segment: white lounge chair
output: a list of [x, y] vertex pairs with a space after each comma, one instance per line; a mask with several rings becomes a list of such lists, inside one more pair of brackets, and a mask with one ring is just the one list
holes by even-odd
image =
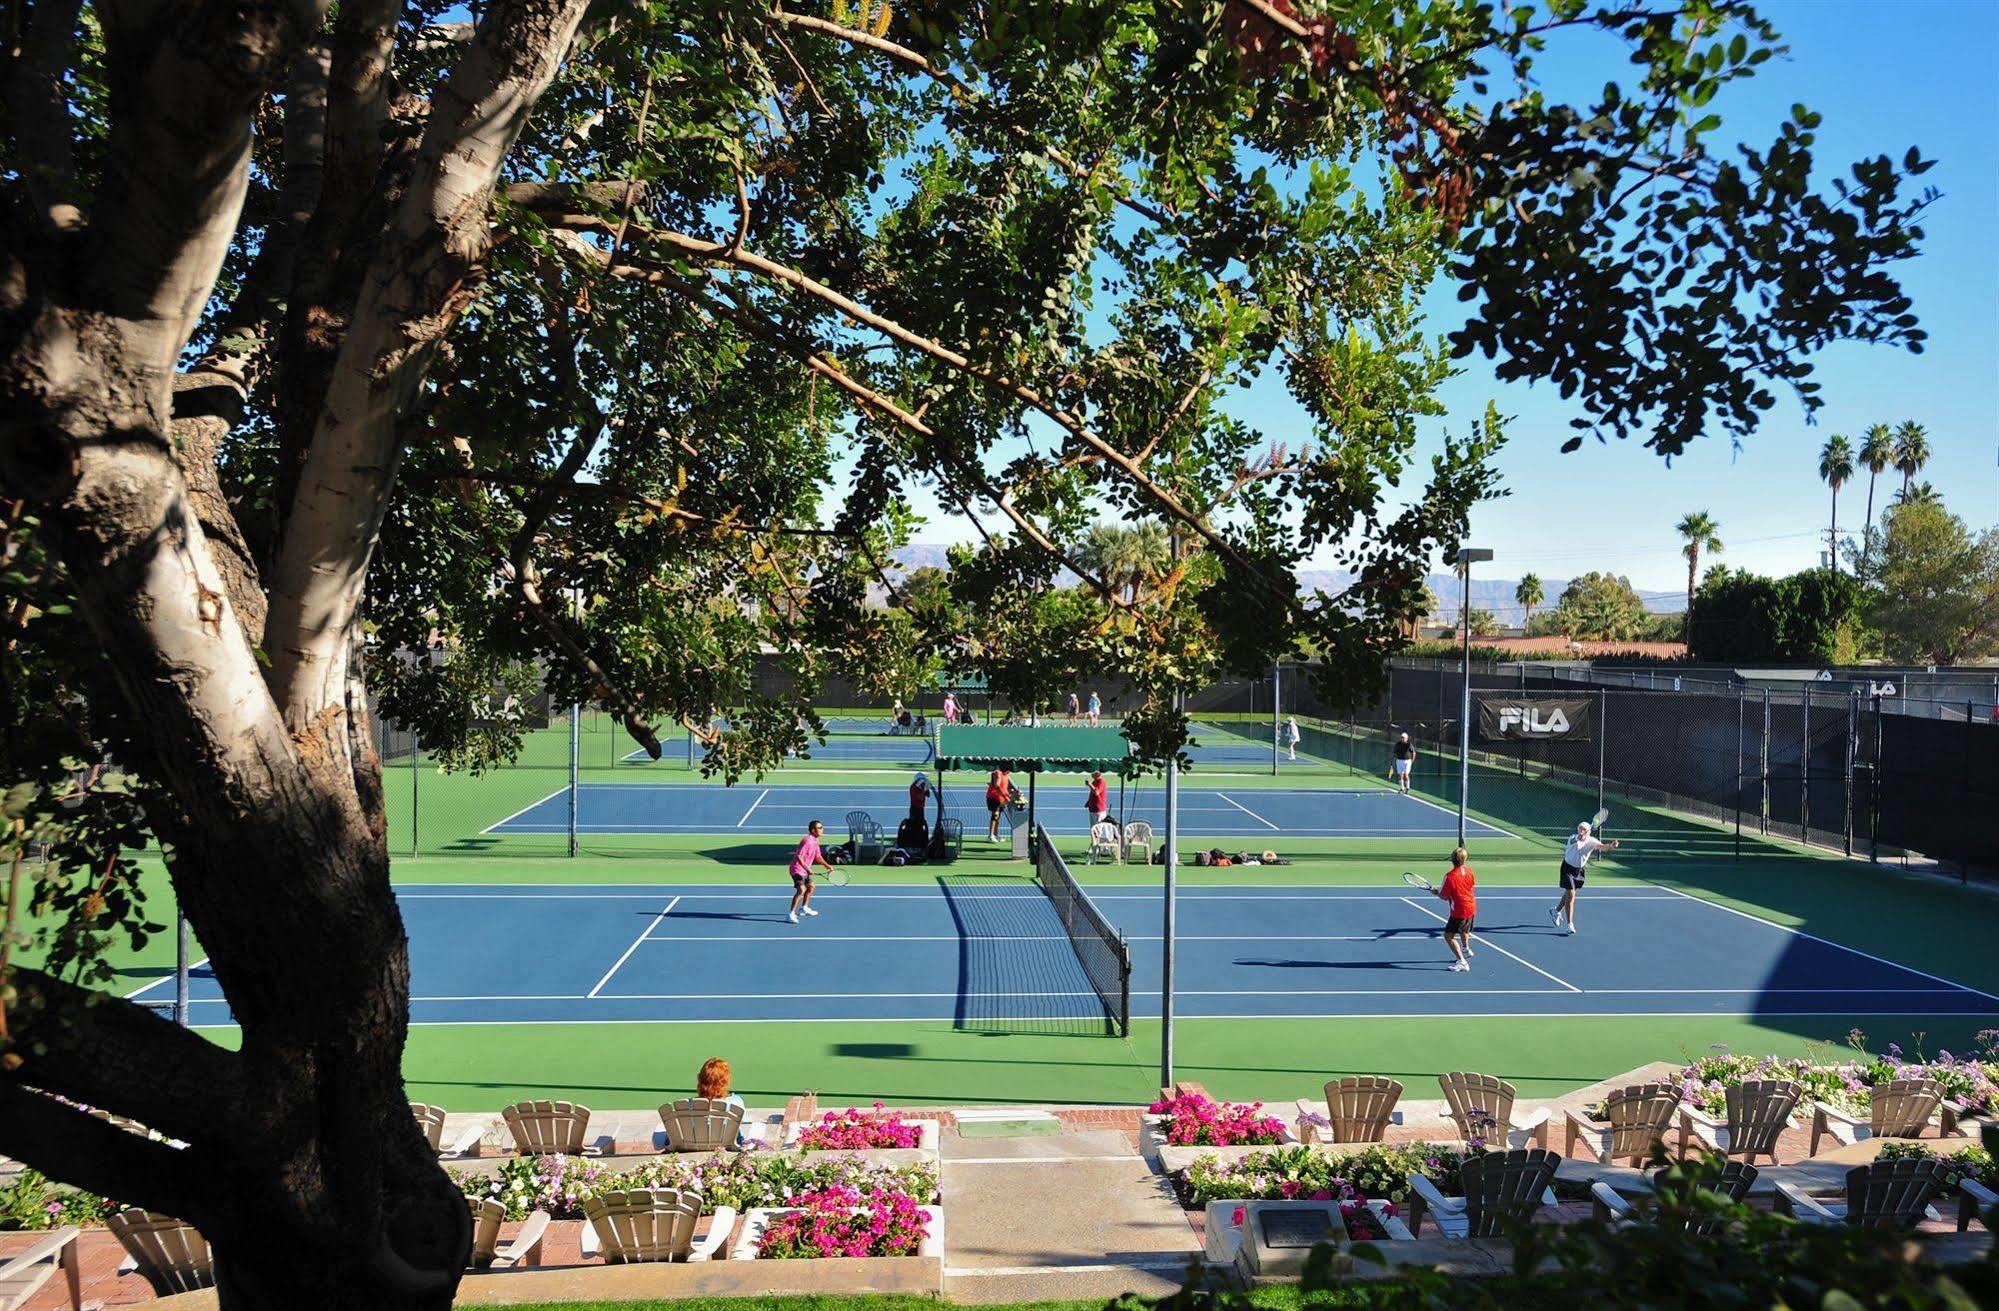
[[608, 1192], [585, 1200], [583, 1207], [588, 1224], [582, 1233], [581, 1252], [586, 1258], [600, 1255], [607, 1264], [708, 1261], [724, 1246], [737, 1217], [733, 1207], [717, 1207], [706, 1235], [696, 1239], [703, 1198], [697, 1192], [669, 1189], [636, 1189]]
[[1959, 1183], [1959, 1204], [1957, 1216], [1957, 1232], [1966, 1232], [1973, 1219], [1984, 1220], [1999, 1204], [1999, 1195], [1975, 1179], [1966, 1178]]
[[1888, 1080], [1871, 1088], [1869, 1112], [1863, 1117], [1818, 1100], [1813, 1103], [1810, 1155], [1817, 1155], [1822, 1137], [1830, 1137], [1837, 1143], [1848, 1145], [1871, 1138], [1921, 1138], [1924, 1129], [1940, 1121], [1944, 1099], [1941, 1085], [1932, 1078]]
[[71, 1311], [82, 1311], [81, 1282], [77, 1248], [80, 1230], [72, 1225], [46, 1232], [26, 1248], [0, 1261], [0, 1311], [12, 1311], [21, 1306], [59, 1272], [67, 1281]]
[[1802, 1097], [1802, 1088], [1791, 1080], [1749, 1080], [1725, 1089], [1725, 1119], [1718, 1120], [1693, 1106], [1682, 1106], [1680, 1113], [1680, 1146], [1684, 1154], [1695, 1139], [1725, 1156], [1740, 1156], [1751, 1163], [1759, 1155], [1768, 1155], [1775, 1165], [1781, 1133], [1795, 1122], [1794, 1113]]
[[1605, 1104], [1606, 1121], [1600, 1124], [1573, 1107], [1566, 1112], [1566, 1152], [1573, 1157], [1578, 1143], [1586, 1143], [1602, 1163], [1609, 1164], [1626, 1157], [1640, 1163], [1650, 1159], [1655, 1146], [1664, 1142], [1672, 1127], [1680, 1104], [1678, 1088], [1667, 1083], [1649, 1083], [1621, 1088], [1610, 1095]]
[[473, 1245], [468, 1267], [483, 1270], [502, 1270], [540, 1265], [543, 1245], [550, 1220], [549, 1214], [539, 1210], [530, 1213], [515, 1237], [502, 1245], [499, 1239], [500, 1229], [506, 1217], [505, 1205], [493, 1198], [467, 1198], [473, 1229]]
[[1930, 1203], [1944, 1184], [1948, 1169], [1932, 1158], [1907, 1158], [1859, 1166], [1847, 1173], [1846, 1199], [1843, 1203], [1813, 1197], [1796, 1184], [1778, 1182], [1775, 1209], [1806, 1223], [1899, 1229], [1913, 1229], [1924, 1220], [1941, 1221], [1942, 1217]]
[[1381, 1076], [1347, 1076], [1324, 1085], [1324, 1116], [1310, 1099], [1298, 1098], [1297, 1134], [1301, 1143], [1382, 1143], [1389, 1124], [1402, 1124], [1402, 1113], [1395, 1109], [1405, 1089], [1401, 1082]]
[[708, 1152], [729, 1150], [735, 1147], [741, 1132], [744, 1107], [725, 1100], [695, 1097], [679, 1099], [660, 1106], [658, 1111], [663, 1127], [662, 1149], [669, 1152]]
[[1091, 827], [1089, 838], [1090, 843], [1087, 860], [1088, 864], [1095, 864], [1099, 855], [1103, 855], [1114, 863], [1123, 863], [1123, 849], [1120, 829], [1114, 821], [1106, 819]]
[[1551, 1186], [1563, 1157], [1545, 1149], [1531, 1148], [1489, 1153], [1467, 1159], [1461, 1167], [1464, 1195], [1447, 1198], [1426, 1175], [1414, 1174], [1407, 1177], [1413, 1200], [1421, 1204], [1410, 1207], [1409, 1229], [1413, 1237], [1420, 1237], [1424, 1214], [1429, 1215], [1445, 1238], [1490, 1237], [1500, 1235], [1508, 1223], [1530, 1220], [1539, 1208], [1558, 1204]]
[[[1639, 1223], [1639, 1212], [1634, 1202], [1618, 1193], [1607, 1182], [1597, 1181], [1591, 1185], [1594, 1218], [1602, 1222], [1622, 1225]], [[1757, 1168], [1742, 1161], [1728, 1160], [1724, 1165], [1712, 1191], [1732, 1202], [1742, 1202], [1760, 1173]], [[1714, 1221], [1695, 1221], [1688, 1226], [1690, 1232], [1697, 1234], [1711, 1233], [1718, 1227]], [[1653, 1176], [1655, 1193], [1662, 1186], [1666, 1171], [1660, 1171]]]
[[601, 1155], [610, 1147], [610, 1139], [603, 1137], [585, 1144], [592, 1111], [587, 1106], [560, 1100], [522, 1101], [502, 1110], [502, 1118], [511, 1134], [517, 1151], [522, 1154], [574, 1154]]
[[431, 1148], [442, 1158], [449, 1159], [475, 1154], [483, 1138], [483, 1128], [475, 1123], [466, 1125], [448, 1147], [443, 1142], [447, 1113], [444, 1108], [412, 1101], [409, 1108], [422, 1130]]
[[212, 1253], [206, 1240], [195, 1227], [177, 1218], [137, 1208], [129, 1208], [107, 1218], [107, 1226], [127, 1254], [119, 1269], [120, 1274], [136, 1273], [147, 1282], [159, 1298], [215, 1286], [215, 1271]]
[[1552, 1115], [1544, 1106], [1516, 1120], [1514, 1113], [1517, 1091], [1514, 1085], [1495, 1076], [1461, 1071], [1438, 1076], [1445, 1103], [1445, 1118], [1456, 1126], [1461, 1139], [1478, 1139], [1500, 1149], [1531, 1145], [1547, 1149]]
[[1143, 863], [1150, 864], [1153, 858], [1154, 838], [1153, 828], [1149, 821], [1133, 820], [1122, 829], [1122, 851], [1124, 861], [1132, 861], [1136, 850], [1143, 850]]

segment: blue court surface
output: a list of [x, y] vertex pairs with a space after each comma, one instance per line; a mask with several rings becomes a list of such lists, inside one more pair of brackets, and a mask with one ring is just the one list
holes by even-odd
[[[947, 1020], [982, 1029], [1049, 1020], [1101, 1022], [1103, 1013], [1049, 902], [1036, 887], [945, 871], [931, 884], [869, 886], [866, 869], [850, 887], [820, 889], [821, 915], [794, 926], [785, 919], [790, 884], [776, 871], [770, 886], [407, 885], [397, 890], [411, 939], [414, 1023], [506, 1025], [651, 1021], [785, 1022]], [[1551, 889], [1482, 889], [1472, 973], [1449, 973], [1439, 902], [1399, 884], [1380, 888], [1196, 887], [1182, 891], [1175, 992], [1178, 1014], [1191, 1017], [1344, 1017], [1649, 1015], [1936, 1016], [1999, 1013], [1998, 996], [1662, 887], [1607, 887], [1585, 893], [1579, 937], [1556, 932], [1548, 919]], [[1099, 907], [1130, 937], [1134, 1015], [1159, 1014], [1160, 894], [1156, 888], [1108, 886], [1090, 889]], [[206, 969], [194, 971], [194, 1022], [225, 1024], [227, 1009]], [[164, 978], [133, 995], [159, 1001], [172, 983]]]
[[[639, 782], [581, 783], [577, 795], [577, 830], [585, 834], [798, 834], [815, 818], [822, 819], [834, 841], [844, 840], [846, 812], [865, 809], [889, 831], [908, 810], [907, 780], [877, 785], [789, 784], [722, 786]], [[1346, 837], [1367, 838], [1456, 836], [1456, 813], [1429, 801], [1383, 789], [1351, 791], [1265, 788], [1234, 790], [1183, 787], [1180, 800], [1181, 827], [1192, 838]], [[1088, 830], [1081, 779], [1069, 776], [1038, 788], [1036, 818], [1051, 833], [1079, 836]], [[561, 834], [569, 828], [569, 791], [563, 788], [483, 830], [489, 834]], [[969, 833], [984, 828], [983, 784], [970, 776], [962, 784], [945, 783], [945, 816], [961, 819]], [[1157, 784], [1127, 792], [1122, 816], [1163, 826], [1163, 790]], [[1485, 839], [1514, 837], [1500, 829], [1471, 820], [1467, 831]], [[1118, 792], [1112, 787], [1113, 814], [1118, 812]]]

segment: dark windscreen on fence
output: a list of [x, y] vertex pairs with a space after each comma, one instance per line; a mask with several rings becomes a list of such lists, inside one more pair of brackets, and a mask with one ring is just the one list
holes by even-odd
[[1993, 838], [1992, 818], [1999, 805], [1999, 728], [1987, 723], [1942, 720], [1903, 715], [1881, 715], [1879, 719], [1879, 798], [1877, 830], [1881, 843], [1968, 865], [1992, 865], [1999, 862], [1999, 842]]

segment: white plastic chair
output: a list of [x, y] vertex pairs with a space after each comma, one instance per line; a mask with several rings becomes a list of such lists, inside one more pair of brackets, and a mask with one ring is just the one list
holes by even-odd
[[1123, 864], [1123, 849], [1121, 832], [1114, 821], [1107, 819], [1095, 824], [1090, 831], [1090, 845], [1087, 864], [1095, 864], [1100, 854], [1106, 856], [1113, 863]]

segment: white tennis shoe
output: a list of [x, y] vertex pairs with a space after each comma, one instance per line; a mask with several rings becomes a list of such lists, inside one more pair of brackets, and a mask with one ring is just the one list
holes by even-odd
[[799, 914], [795, 911], [790, 911], [787, 917], [789, 922], [793, 924], [799, 923]]
[[1572, 936], [1577, 934], [1577, 929], [1575, 924], [1571, 921], [1567, 927], [1567, 933]]
[[1549, 910], [1551, 922], [1554, 926], [1560, 928], [1562, 921], [1561, 912], [1559, 907], [1554, 907]]
[[803, 916], [816, 916], [820, 913], [815, 909], [808, 906], [801, 908]]
[[1450, 972], [1469, 972], [1469, 964], [1463, 960], [1458, 960], [1453, 963], [1450, 968]]

